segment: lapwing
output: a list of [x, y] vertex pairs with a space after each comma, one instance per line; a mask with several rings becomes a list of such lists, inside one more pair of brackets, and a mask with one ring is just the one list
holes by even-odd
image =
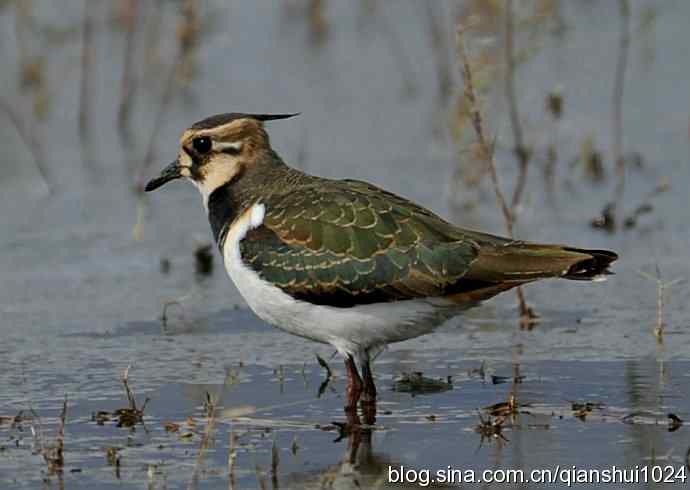
[[311, 175], [287, 165], [272, 148], [263, 123], [296, 115], [227, 113], [215, 115], [194, 124], [181, 135], [178, 157], [144, 188], [149, 192], [172, 180], [184, 177], [199, 189], [214, 236], [228, 274], [252, 310], [265, 321], [292, 334], [333, 346], [345, 359], [348, 380], [346, 410], [356, 410], [360, 397], [363, 403], [375, 401], [376, 392], [370, 362], [386, 345], [426, 334], [452, 316], [511, 288], [545, 278], [593, 280], [609, 274], [609, 265], [618, 258], [615, 252], [515, 240], [460, 228], [410, 200], [363, 181], [330, 179]]

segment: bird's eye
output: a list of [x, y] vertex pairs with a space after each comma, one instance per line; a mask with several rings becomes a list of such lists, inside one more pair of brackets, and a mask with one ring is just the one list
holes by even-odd
[[204, 154], [210, 151], [212, 146], [212, 143], [209, 137], [199, 137], [194, 139], [192, 143], [195, 151], [200, 154]]

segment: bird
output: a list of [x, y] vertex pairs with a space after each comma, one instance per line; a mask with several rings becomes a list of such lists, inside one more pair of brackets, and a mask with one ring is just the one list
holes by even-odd
[[286, 164], [272, 147], [264, 123], [290, 118], [298, 114], [222, 113], [205, 118], [183, 131], [177, 158], [146, 184], [144, 191], [150, 192], [177, 178], [187, 179], [198, 189], [227, 272], [247, 304], [262, 320], [294, 335], [332, 346], [344, 357], [347, 380], [345, 411], [357, 411], [358, 404], [375, 404], [377, 395], [371, 363], [388, 345], [428, 333], [448, 319], [500, 293], [541, 279], [554, 278], [590, 281], [605, 278], [618, 255], [611, 251], [523, 241], [457, 227], [428, 209], [405, 198], [364, 181], [348, 179], [331, 179], [312, 175]]

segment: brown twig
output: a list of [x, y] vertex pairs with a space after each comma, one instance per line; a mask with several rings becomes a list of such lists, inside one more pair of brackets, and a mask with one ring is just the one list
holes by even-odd
[[128, 376], [131, 366], [127, 366], [127, 367], [123, 372], [121, 379], [122, 383], [124, 387], [130, 408], [134, 411], [137, 411], [136, 399], [132, 391], [129, 386], [128, 381]]
[[195, 463], [193, 474], [187, 488], [190, 490], [197, 487], [198, 480], [202, 462], [206, 451], [210, 445], [211, 437], [215, 428], [216, 418], [217, 404], [219, 400], [219, 396], [213, 396], [207, 392], [206, 404], [207, 420], [204, 432]]
[[527, 304], [522, 287], [519, 285], [516, 289], [516, 295], [518, 300], [518, 304], [520, 313], [520, 324], [521, 328], [530, 329], [539, 322], [539, 315]]
[[59, 420], [56, 449], [55, 452], [55, 464], [57, 467], [60, 473], [64, 467], [64, 438], [65, 440], [64, 431], [66, 422], [67, 406], [67, 395], [65, 395], [61, 412]]
[[[519, 171], [517, 180], [511, 200], [511, 216], [514, 224], [518, 207], [525, 189], [531, 152], [525, 145], [515, 90], [514, 23], [513, 0], [506, 0], [506, 7], [505, 18], [506, 22], [505, 43], [506, 77], [506, 94], [508, 101], [510, 118], [514, 141], [514, 153], [519, 163]], [[529, 328], [536, 322], [537, 316], [531, 308], [527, 305], [522, 288], [518, 287], [516, 292], [520, 314], [520, 323], [522, 327]]]
[[615, 190], [615, 197], [616, 209], [620, 208], [625, 186], [625, 160], [623, 154], [623, 102], [625, 82], [625, 76], [627, 68], [630, 39], [630, 7], [629, 0], [619, 0], [619, 11], [621, 19], [621, 28], [618, 46], [618, 53], [616, 65], [613, 93], [612, 128], [612, 152], [618, 179]]
[[521, 346], [514, 341], [512, 348], [512, 376], [510, 394], [509, 400], [513, 408], [513, 413], [510, 415], [514, 416], [519, 405], [517, 401], [520, 396], [519, 390], [522, 380], [520, 359], [521, 355]]
[[231, 429], [229, 436], [228, 461], [228, 490], [235, 490], [235, 468], [237, 453], [237, 434]]
[[[197, 487], [198, 479], [205, 453], [211, 443], [211, 439], [214, 431], [217, 418], [217, 408], [224, 395], [227, 388], [237, 382], [236, 373], [232, 370], [227, 370], [224, 382], [221, 388], [216, 391], [215, 396], [207, 391], [205, 404], [206, 412], [206, 425], [195, 463], [192, 478], [189, 483], [187, 488], [190, 490]], [[233, 466], [235, 461], [229, 459]], [[233, 477], [232, 485], [234, 485], [234, 475]]]
[[[39, 425], [39, 434], [34, 436], [38, 438], [39, 451], [45, 462], [48, 468], [48, 474], [52, 475], [56, 474], [61, 477], [64, 469], [64, 430], [66, 421], [67, 407], [67, 395], [65, 395], [59, 421], [58, 429], [55, 443], [49, 446], [44, 445], [42, 439], [42, 432]], [[34, 418], [38, 418], [33, 410]]]
[[[148, 431], [144, 423], [144, 412], [150, 399], [146, 397], [140, 409], [137, 405], [135, 396], [128, 383], [129, 378], [128, 377], [131, 366], [128, 366], [123, 372], [121, 379], [126, 395], [129, 407], [121, 409], [115, 411], [113, 415], [117, 416], [118, 420], [117, 427], [132, 427], [140, 422], [143, 426], [145, 431]], [[105, 415], [109, 418], [111, 414], [105, 413]]]
[[519, 167], [518, 178], [512, 195], [511, 204], [511, 208], [514, 214], [521, 200], [525, 188], [530, 157], [530, 150], [525, 146], [515, 90], [515, 82], [514, 29], [513, 0], [506, 0], [505, 7], [505, 59], [506, 63], [505, 84], [506, 82], [505, 90], [509, 108], [509, 114], [514, 142], [514, 153], [518, 161]]
[[[464, 32], [461, 26], [457, 34], [458, 51], [462, 67], [464, 86], [464, 96], [468, 103], [471, 116], [472, 125], [479, 144], [479, 153], [481, 158], [486, 161], [498, 205], [503, 215], [507, 232], [510, 237], [514, 238], [514, 217], [513, 210], [509, 207], [502, 191], [493, 156], [493, 144], [489, 144], [485, 134], [483, 119], [475, 93], [471, 67], [464, 44], [463, 37]], [[520, 317], [520, 323], [522, 327], [527, 327], [536, 322], [537, 315], [526, 303], [521, 287], [516, 287]]]
[[469, 103], [470, 117], [474, 131], [478, 140], [480, 157], [486, 162], [488, 169], [491, 178], [496, 199], [504, 218], [507, 232], [511, 237], [513, 234], [513, 216], [502, 191], [493, 156], [493, 143], [489, 143], [485, 135], [484, 125], [482, 115], [479, 109], [478, 102], [475, 93], [472, 72], [468, 56], [464, 45], [463, 36], [464, 32], [460, 26], [457, 35], [457, 39], [458, 51], [461, 63], [464, 83], [464, 89], [463, 93], [465, 98]]
[[663, 310], [666, 290], [671, 287], [683, 281], [683, 278], [677, 278], [667, 282], [663, 281], [658, 263], [655, 267], [656, 277], [643, 271], [638, 271], [641, 276], [656, 282], [657, 286], [657, 297], [656, 320], [654, 331], [654, 335], [659, 343], [663, 343], [663, 337], [665, 326], [663, 319]]

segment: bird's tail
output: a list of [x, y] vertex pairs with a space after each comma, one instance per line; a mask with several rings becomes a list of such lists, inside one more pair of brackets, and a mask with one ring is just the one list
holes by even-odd
[[618, 255], [612, 251], [604, 250], [592, 250], [572, 248], [565, 248], [562, 250], [586, 256], [575, 262], [562, 277], [566, 279], [577, 280], [596, 280], [614, 273], [608, 268], [612, 263], [618, 259]]
[[478, 257], [465, 277], [470, 279], [474, 277], [481, 280], [499, 283], [518, 283], [529, 282], [544, 278], [563, 278], [573, 280], [600, 280], [613, 273], [609, 270], [609, 265], [619, 257], [616, 253], [605, 250], [589, 250], [560, 245], [538, 244], [526, 242], [508, 242], [494, 247], [483, 247]]

